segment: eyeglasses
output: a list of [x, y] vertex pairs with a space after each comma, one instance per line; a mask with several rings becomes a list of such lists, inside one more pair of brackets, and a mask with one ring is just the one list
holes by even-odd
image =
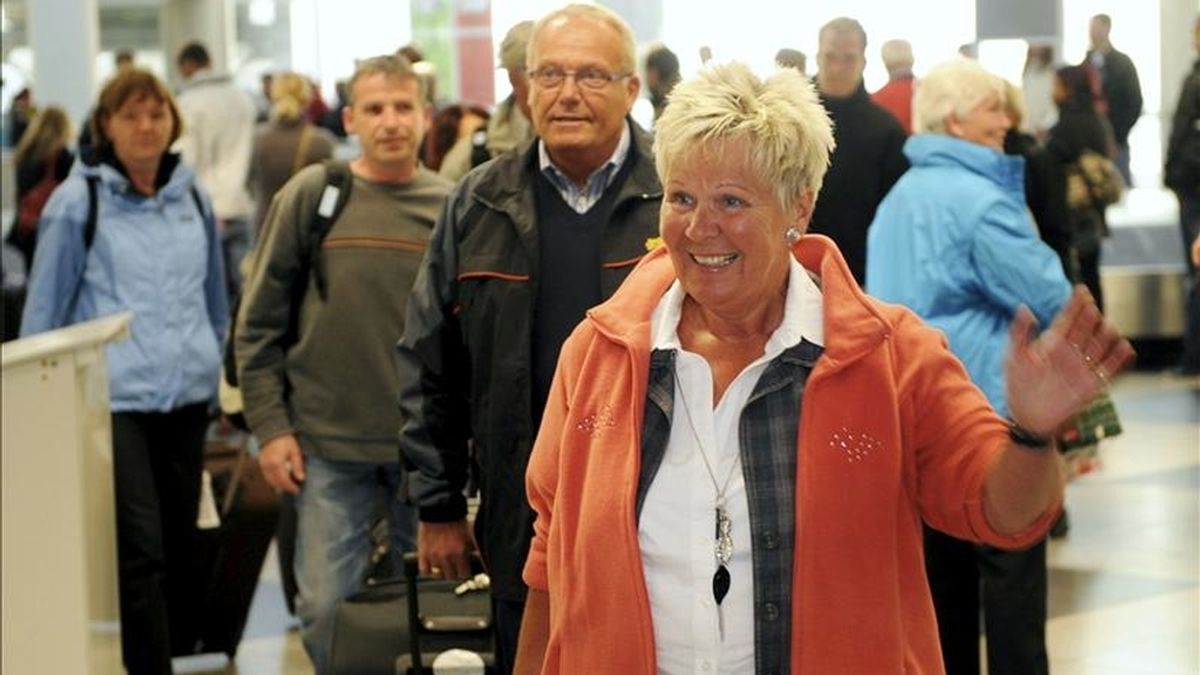
[[554, 89], [560, 87], [568, 77], [572, 77], [579, 86], [590, 89], [597, 90], [604, 88], [613, 82], [629, 77], [631, 74], [612, 74], [597, 68], [583, 68], [575, 70], [567, 70], [557, 67], [545, 67], [535, 70], [529, 71], [528, 75], [538, 86], [548, 89]]

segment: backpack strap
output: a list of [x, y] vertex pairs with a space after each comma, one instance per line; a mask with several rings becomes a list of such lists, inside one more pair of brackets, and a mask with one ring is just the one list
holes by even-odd
[[326, 184], [322, 193], [309, 237], [309, 264], [312, 275], [316, 283], [319, 297], [323, 302], [327, 296], [327, 282], [321, 253], [323, 241], [329, 233], [334, 223], [340, 215], [349, 199], [353, 183], [353, 176], [347, 162], [338, 160], [327, 160], [323, 163], [326, 174]]
[[204, 205], [203, 199], [200, 194], [198, 187], [193, 183], [190, 188], [190, 193], [197, 210], [201, 218], [201, 221], [206, 237], [208, 248], [210, 252], [215, 244], [214, 237], [215, 227], [209, 228], [206, 220], [210, 214], [206, 212]]
[[83, 239], [85, 247], [85, 252], [90, 250], [94, 240], [97, 222], [97, 205], [98, 199], [97, 194], [99, 177], [95, 175], [90, 174], [85, 177], [88, 194], [88, 209], [83, 231]]

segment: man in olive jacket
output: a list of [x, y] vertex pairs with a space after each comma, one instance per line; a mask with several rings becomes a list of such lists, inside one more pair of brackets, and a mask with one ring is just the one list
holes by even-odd
[[404, 335], [398, 346], [403, 421], [400, 442], [402, 454], [412, 468], [410, 491], [419, 509], [418, 545], [423, 573], [457, 578], [468, 574], [465, 556], [472, 545], [463, 493], [471, 460], [477, 463], [482, 507], [475, 523], [475, 536], [491, 577], [500, 671], [510, 671], [527, 591], [520, 576], [532, 535], [533, 515], [525, 496], [525, 471], [562, 342], [590, 308], [610, 296], [646, 250], [646, 241], [656, 235], [662, 192], [651, 157], [649, 137], [627, 117], [639, 91], [633, 34], [623, 20], [601, 7], [573, 5], [551, 13], [535, 25], [528, 49], [532, 118], [538, 137], [472, 171], [454, 190], [438, 223], [409, 302]]

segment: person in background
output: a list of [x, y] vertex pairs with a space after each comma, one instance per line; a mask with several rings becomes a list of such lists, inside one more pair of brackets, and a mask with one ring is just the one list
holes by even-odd
[[1038, 142], [1044, 142], [1049, 130], [1056, 122], [1058, 112], [1053, 95], [1055, 75], [1054, 50], [1053, 45], [1031, 44], [1028, 48], [1022, 76], [1021, 87], [1026, 108], [1026, 112], [1019, 130], [1033, 135]]
[[775, 59], [776, 66], [780, 68], [792, 68], [796, 70], [803, 76], [807, 76], [806, 69], [807, 58], [804, 52], [795, 49], [787, 48], [782, 48], [776, 52]]
[[[216, 395], [222, 344], [229, 319], [222, 255], [211, 204], [191, 169], [168, 150], [181, 132], [182, 119], [165, 84], [149, 72], [132, 67], [117, 74], [102, 90], [92, 119], [95, 154], [92, 164], [78, 163], [44, 209], [21, 331], [26, 336], [125, 311], [133, 312], [129, 338], [106, 347], [112, 424], [122, 651], [129, 675], [171, 674], [172, 632], [180, 627], [171, 620], [192, 609], [198, 582], [191, 576], [208, 410]], [[88, 181], [95, 181], [96, 217], [92, 242], [86, 240], [85, 225], [90, 210]]]
[[[1113, 333], [1082, 288], [1074, 294], [1057, 255], [1040, 240], [1023, 198], [1023, 160], [1003, 154], [1003, 144], [1011, 122], [1005, 104], [1005, 83], [973, 60], [958, 58], [931, 69], [916, 92], [914, 106], [915, 135], [904, 145], [911, 167], [879, 206], [868, 242], [867, 291], [881, 300], [904, 305], [945, 335], [949, 347], [999, 416], [1021, 421], [1024, 414], [1013, 401], [1012, 391], [1030, 385], [1010, 369], [1012, 353], [1020, 354], [1024, 337], [1010, 330], [1011, 323], [1025, 323], [1023, 333], [1052, 332], [1058, 315], [1083, 301], [1094, 331]], [[1045, 638], [1047, 577], [1045, 531], [1013, 550], [994, 544], [977, 546], [977, 538], [930, 521], [925, 535], [925, 559], [947, 674], [962, 675], [979, 672], [979, 622], [981, 602], [987, 639], [987, 662], [989, 675], [1046, 675], [1048, 668]], [[1082, 351], [1066, 347], [1068, 359], [1090, 359], [1091, 330], [1074, 339]], [[1106, 385], [1106, 373], [1098, 373], [1093, 395]], [[1039, 435], [1051, 436], [1058, 424], [1038, 428]], [[1060, 463], [1051, 446], [1049, 460]], [[1076, 401], [1082, 408], [1090, 399]]]
[[893, 39], [884, 43], [881, 48], [881, 58], [888, 72], [889, 82], [871, 96], [871, 101], [893, 114], [907, 133], [912, 134], [912, 102], [914, 82], [913, 65], [914, 61], [911, 44], [907, 40]]
[[654, 112], [654, 121], [660, 117], [668, 102], [668, 95], [680, 80], [680, 67], [678, 56], [663, 44], [656, 44], [646, 54], [644, 61], [645, 84]]
[[335, 105], [329, 109], [324, 120], [321, 121], [321, 126], [332, 133], [337, 139], [343, 139], [347, 137], [346, 131], [342, 122], [344, 108], [348, 105], [349, 94], [347, 89], [348, 83], [346, 80], [339, 80], [335, 82], [335, 91], [337, 99]]
[[423, 143], [421, 161], [429, 169], [437, 172], [449, 180], [457, 179], [447, 173], [443, 174], [440, 170], [450, 151], [461, 143], [472, 145], [474, 135], [486, 128], [490, 115], [487, 110], [477, 105], [461, 104], [453, 104], [442, 107], [435, 115]]
[[74, 134], [70, 120], [65, 111], [57, 106], [48, 106], [37, 112], [14, 150], [13, 160], [16, 176], [16, 195], [17, 205], [12, 226], [6, 240], [20, 251], [28, 270], [32, 264], [38, 235], [38, 224], [43, 208], [58, 185], [66, 179], [74, 160], [69, 145]]
[[1025, 160], [1024, 181], [1024, 197], [1040, 237], [1058, 256], [1067, 279], [1073, 283], [1081, 282], [1078, 258], [1074, 248], [1073, 230], [1069, 217], [1066, 198], [1066, 177], [1061, 163], [1032, 135], [1023, 131], [1025, 112], [1022, 91], [1005, 80], [1005, 108], [1010, 125], [1004, 139], [1004, 154], [1019, 156]]
[[200, 181], [212, 195], [215, 212], [218, 219], [226, 262], [227, 288], [231, 298], [239, 295], [242, 283], [241, 262], [252, 245], [251, 221], [256, 211], [247, 184], [257, 114], [253, 101], [247, 93], [238, 88], [229, 75], [214, 72], [208, 50], [200, 42], [190, 42], [179, 51], [176, 62], [184, 81], [178, 100], [183, 120], [183, 133], [179, 140], [178, 149], [184, 161], [195, 170]]
[[[409, 486], [420, 513], [419, 548], [421, 572], [458, 579], [468, 575], [467, 552], [477, 543], [491, 579], [498, 672], [507, 675], [512, 665], [527, 590], [520, 576], [532, 534], [532, 515], [523, 491], [525, 467], [548, 395], [561, 343], [589, 309], [611, 295], [645, 252], [646, 241], [654, 237], [662, 192], [650, 158], [650, 137], [628, 117], [640, 89], [633, 29], [612, 11], [598, 5], [574, 4], [550, 12], [534, 26], [528, 46], [529, 100], [537, 138], [481, 166], [457, 184], [438, 223], [409, 304], [405, 333], [397, 348], [400, 374], [401, 452], [414, 471]], [[472, 539], [463, 492], [471, 464], [476, 463], [480, 503]]]
[[907, 135], [895, 117], [871, 101], [863, 85], [862, 75], [865, 65], [866, 33], [855, 19], [839, 17], [822, 26], [819, 33], [818, 72], [815, 80], [819, 95], [833, 122], [836, 145], [832, 153], [822, 195], [812, 216], [811, 228], [813, 232], [830, 236], [838, 246], [856, 279], [863, 283], [866, 260], [867, 234], [877, 206], [908, 166], [902, 149]]
[[31, 91], [29, 87], [24, 87], [12, 98], [9, 115], [8, 142], [14, 147], [23, 136], [35, 112]]
[[1143, 101], [1137, 70], [1131, 59], [1112, 45], [1110, 38], [1112, 23], [1111, 17], [1106, 14], [1097, 14], [1089, 21], [1089, 37], [1091, 46], [1082, 65], [1090, 67], [1098, 74], [1108, 117], [1117, 149], [1114, 161], [1127, 186], [1132, 186], [1128, 135], [1142, 113]]
[[[1183, 375], [1200, 375], [1200, 271], [1200, 265], [1195, 255], [1200, 242], [1200, 55], [1183, 82], [1172, 121], [1164, 166], [1164, 183], [1173, 191], [1179, 202], [1181, 235], [1186, 251], [1191, 241], [1192, 256], [1184, 256], [1190, 280], [1183, 350], [1176, 371]], [[1200, 15], [1193, 24], [1193, 48], [1200, 52]]]
[[[1108, 121], [1097, 111], [1097, 103], [1087, 67], [1081, 66], [1064, 66], [1056, 71], [1054, 97], [1059, 110], [1058, 121], [1047, 134], [1046, 149], [1059, 163], [1064, 175], [1074, 169], [1083, 153], [1089, 151], [1108, 158], [1113, 145], [1112, 131]], [[1101, 241], [1108, 233], [1104, 207], [1089, 203], [1079, 208], [1067, 208], [1073, 236], [1073, 247], [1078, 260], [1079, 278], [1087, 287], [1103, 312], [1104, 302], [1100, 278]]]
[[465, 141], [461, 139], [446, 155], [438, 174], [455, 182], [472, 168], [492, 158], [509, 151], [533, 138], [534, 131], [530, 123], [529, 96], [529, 84], [526, 69], [526, 52], [533, 21], [522, 21], [510, 28], [503, 39], [498, 52], [499, 63], [505, 71], [513, 91], [498, 104], [487, 121], [486, 133], [481, 135], [477, 132]]
[[279, 188], [304, 167], [332, 157], [335, 140], [329, 132], [312, 124], [304, 114], [311, 95], [311, 87], [306, 77], [293, 73], [281, 73], [273, 76], [271, 82], [271, 112], [269, 121], [259, 126], [254, 137], [249, 180], [257, 205], [254, 236], [257, 240], [273, 198]]
[[922, 521], [964, 537], [1013, 548], [1042, 538], [1063, 495], [1063, 466], [1047, 436], [1128, 363], [1131, 349], [1100, 317], [1081, 292], [1038, 338], [1027, 310], [1011, 319], [1009, 423], [997, 415], [938, 334], [907, 310], [865, 296], [830, 239], [804, 233], [823, 180], [833, 139], [829, 120], [806, 80], [788, 68], [763, 79], [735, 62], [708, 68], [677, 87], [655, 133], [655, 160], [666, 191], [659, 219], [663, 245], [648, 254], [611, 299], [589, 312], [564, 345], [526, 477], [527, 495], [538, 517], [524, 576], [530, 587], [517, 667], [518, 675], [702, 673], [927, 674], [941, 673], [937, 628], [922, 567]]

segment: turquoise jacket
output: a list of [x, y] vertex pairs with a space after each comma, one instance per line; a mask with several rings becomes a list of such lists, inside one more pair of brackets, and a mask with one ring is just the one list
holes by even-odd
[[[113, 412], [166, 412], [188, 404], [212, 400], [216, 394], [223, 341], [229, 318], [220, 243], [207, 196], [200, 212], [191, 194], [195, 174], [169, 155], [164, 161], [176, 164], [155, 196], [149, 198], [134, 192], [127, 177], [105, 162], [91, 166], [77, 160], [70, 175], [54, 192], [43, 211], [21, 329], [22, 337], [127, 310], [134, 312], [130, 338], [107, 347], [110, 400]], [[83, 233], [88, 211], [87, 175], [98, 176], [96, 229], [90, 249], [85, 246]]]
[[1004, 378], [1009, 326], [1020, 304], [1028, 305], [1044, 329], [1065, 304], [1072, 292], [1057, 255], [1041, 241], [1026, 206], [1023, 189], [1024, 161], [981, 145], [938, 134], [923, 134], [910, 137], [903, 148], [912, 165], [881, 203], [868, 233], [867, 292], [881, 299], [906, 305], [947, 336], [952, 351], [962, 360], [972, 378], [1000, 414], [1008, 414]]

